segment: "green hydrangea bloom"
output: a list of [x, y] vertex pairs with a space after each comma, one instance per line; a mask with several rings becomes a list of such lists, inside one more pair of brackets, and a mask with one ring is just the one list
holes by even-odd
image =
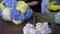
[[5, 5], [4, 7], [3, 2], [0, 3], [0, 7], [3, 11], [5, 9]]

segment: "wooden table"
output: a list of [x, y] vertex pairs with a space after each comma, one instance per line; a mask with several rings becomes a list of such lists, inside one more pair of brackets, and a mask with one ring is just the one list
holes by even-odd
[[[14, 23], [5, 21], [4, 20], [0, 18], [0, 34], [23, 34], [23, 28], [28, 22], [32, 23], [33, 22], [32, 19], [25, 21], [21, 24], [19, 25], [15, 25]], [[53, 23], [52, 30], [53, 31], [52, 34], [60, 34], [60, 25], [54, 24]], [[43, 14], [37, 13], [41, 15]], [[49, 22], [54, 23], [52, 21]]]

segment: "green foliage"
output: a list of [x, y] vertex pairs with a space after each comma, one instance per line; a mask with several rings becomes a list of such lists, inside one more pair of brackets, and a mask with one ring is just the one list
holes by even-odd
[[50, 13], [49, 15], [48, 13], [49, 18], [53, 19], [55, 17], [54, 14]]

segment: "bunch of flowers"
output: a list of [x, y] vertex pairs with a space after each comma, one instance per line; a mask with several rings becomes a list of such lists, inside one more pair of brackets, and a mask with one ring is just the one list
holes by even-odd
[[24, 26], [23, 30], [24, 34], [49, 34], [53, 31], [49, 28], [48, 22], [45, 22], [41, 23], [40, 22], [36, 23], [36, 26], [34, 27], [35, 26], [29, 23], [26, 24], [26, 26]]
[[32, 15], [33, 12], [31, 8], [23, 1], [11, 0], [3, 0], [0, 4], [0, 18], [1, 16], [4, 20], [11, 21], [17, 25], [21, 23], [25, 20], [29, 19]]
[[56, 3], [56, 1], [54, 1], [50, 2], [47, 6], [47, 9], [50, 10], [55, 11], [60, 10], [60, 6], [59, 5], [55, 5]]

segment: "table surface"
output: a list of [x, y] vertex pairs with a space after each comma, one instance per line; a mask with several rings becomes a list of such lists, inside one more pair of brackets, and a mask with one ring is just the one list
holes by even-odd
[[[15, 24], [11, 22], [5, 21], [2, 19], [0, 19], [0, 34], [23, 34], [23, 28], [28, 22], [32, 23], [32, 19], [28, 20], [29, 21], [24, 21], [23, 23], [19, 25], [15, 25]], [[52, 31], [53, 29], [53, 33], [51, 34], [60, 34], [60, 25], [55, 24], [55, 26], [54, 24]], [[41, 15], [41, 14], [40, 13], [40, 15]], [[52, 21], [52, 23], [53, 23], [53, 22]]]

